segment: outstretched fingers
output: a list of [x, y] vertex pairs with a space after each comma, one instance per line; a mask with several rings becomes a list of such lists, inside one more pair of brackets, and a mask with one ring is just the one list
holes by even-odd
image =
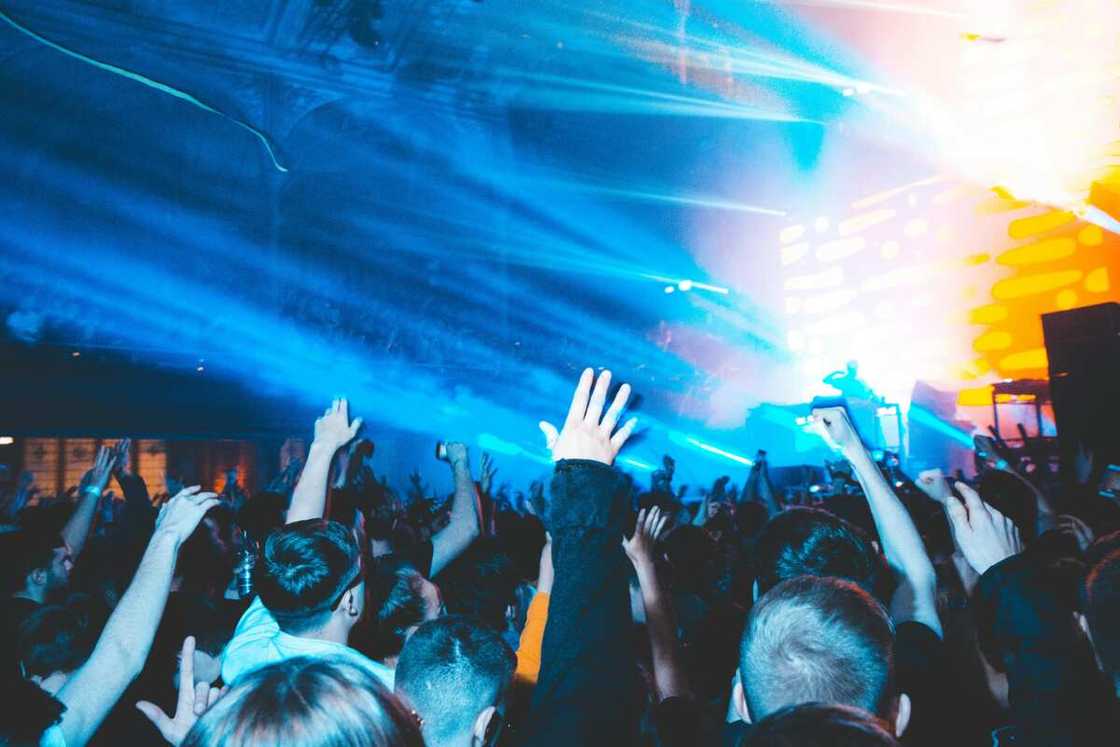
[[566, 428], [584, 419], [588, 406], [594, 375], [592, 368], [586, 368], [582, 373], [572, 399], [565, 423]]
[[612, 376], [610, 370], [604, 370], [598, 377], [595, 383], [584, 418], [584, 422], [593, 427], [599, 426], [603, 413], [603, 409], [609, 389]]
[[616, 454], [620, 451], [632, 434], [636, 427], [638, 422], [636, 417], [632, 417], [611, 437], [610, 442], [613, 449]]
[[602, 431], [608, 435], [612, 433], [617, 424], [619, 419], [629, 400], [631, 392], [631, 388], [629, 384], [623, 384], [617, 392], [611, 405], [599, 426]]

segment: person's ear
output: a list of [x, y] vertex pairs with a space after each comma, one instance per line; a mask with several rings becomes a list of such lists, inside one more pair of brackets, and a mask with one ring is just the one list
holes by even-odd
[[489, 747], [501, 725], [502, 717], [495, 706], [488, 706], [479, 713], [472, 730], [472, 744], [481, 747]]
[[760, 596], [760, 589], [759, 584], [757, 578], [753, 581], [752, 590], [752, 601], [757, 602]]
[[354, 618], [358, 617], [361, 611], [356, 598], [356, 589], [352, 589], [347, 592], [346, 606], [346, 610], [349, 617]]
[[909, 725], [911, 717], [912, 705], [909, 696], [904, 693], [899, 696], [895, 721], [895, 737], [901, 739]]
[[751, 724], [751, 719], [748, 706], [745, 697], [745, 692], [741, 680], [738, 677], [733, 687], [732, 696], [736, 711], [744, 723]]

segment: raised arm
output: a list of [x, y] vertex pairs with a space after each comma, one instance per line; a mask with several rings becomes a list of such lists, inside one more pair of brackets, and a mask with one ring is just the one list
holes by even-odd
[[934, 568], [925, 550], [921, 537], [908, 512], [886, 480], [863, 444], [843, 408], [814, 408], [813, 416], [826, 438], [838, 448], [851, 465], [866, 495], [887, 562], [899, 578], [900, 583], [892, 603], [892, 614], [897, 622], [912, 620], [926, 625], [939, 636], [943, 635], [936, 605], [936, 577]]
[[454, 481], [454, 493], [449, 524], [432, 537], [433, 552], [430, 575], [434, 576], [456, 558], [463, 553], [480, 534], [480, 509], [478, 496], [470, 469], [469, 452], [465, 444], [452, 442], [445, 445], [447, 461], [452, 469]]
[[154, 533], [133, 579], [110, 617], [90, 657], [68, 680], [56, 696], [67, 707], [59, 726], [69, 747], [80, 747], [86, 744], [134, 678], [139, 674], [147, 658], [169, 594], [176, 558], [180, 547], [192, 533], [208, 510], [218, 503], [215, 493], [204, 493], [197, 486], [183, 490], [161, 509]]
[[92, 527], [100, 500], [111, 475], [114, 461], [116, 455], [114, 451], [102, 445], [98, 450], [93, 467], [86, 473], [81, 482], [77, 504], [71, 516], [61, 531], [62, 537], [67, 544], [73, 557], [77, 557], [83, 549]]
[[331, 463], [336, 451], [355, 437], [363, 422], [358, 418], [351, 423], [348, 413], [348, 405], [346, 399], [336, 399], [320, 418], [315, 421], [314, 439], [309, 451], [306, 463], [294, 490], [287, 516], [287, 523], [320, 518], [325, 516], [328, 483]]
[[636, 737], [637, 709], [634, 697], [627, 562], [619, 542], [630, 507], [625, 483], [611, 465], [637, 423], [632, 419], [614, 431], [631, 392], [629, 386], [622, 386], [605, 416], [603, 412], [610, 384], [610, 372], [603, 372], [592, 390], [595, 374], [588, 368], [581, 377], [562, 430], [546, 422], [540, 423], [556, 466], [551, 486], [552, 499], [545, 522], [552, 538], [555, 578], [543, 644], [541, 668], [522, 742], [536, 747], [633, 744]]
[[549, 603], [554, 581], [551, 538], [546, 532], [546, 541], [541, 554], [536, 592], [532, 598], [516, 654], [517, 662], [514, 678], [534, 686], [538, 679], [541, 663], [541, 656], [544, 633], [546, 629]]
[[639, 512], [634, 533], [630, 539], [623, 541], [623, 547], [637, 574], [645, 610], [646, 626], [650, 640], [656, 690], [659, 700], [689, 695], [691, 691], [688, 686], [670, 598], [663, 593], [657, 577], [654, 552], [656, 544], [670, 517], [662, 515], [659, 508], [654, 507], [647, 513], [644, 509]]

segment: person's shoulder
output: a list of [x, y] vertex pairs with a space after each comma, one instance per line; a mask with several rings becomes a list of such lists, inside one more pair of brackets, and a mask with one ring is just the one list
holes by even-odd
[[384, 685], [390, 690], [394, 689], [395, 679], [395, 670], [382, 663], [368, 657], [359, 651], [347, 645], [337, 644], [339, 648], [335, 654], [344, 658], [357, 666], [361, 666], [372, 674]]
[[264, 605], [258, 595], [241, 616], [234, 630], [233, 641], [248, 634], [271, 634], [279, 631], [279, 625], [268, 609]]

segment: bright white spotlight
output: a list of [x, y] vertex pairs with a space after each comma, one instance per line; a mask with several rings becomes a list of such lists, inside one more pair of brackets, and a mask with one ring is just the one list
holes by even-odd
[[5, 446], [14, 444], [14, 437], [8, 436], [2, 436], [0, 439], [0, 446]]
[[685, 292], [692, 290], [693, 286], [693, 281], [689, 280], [682, 280], [678, 283], [678, 287], [680, 291]]

